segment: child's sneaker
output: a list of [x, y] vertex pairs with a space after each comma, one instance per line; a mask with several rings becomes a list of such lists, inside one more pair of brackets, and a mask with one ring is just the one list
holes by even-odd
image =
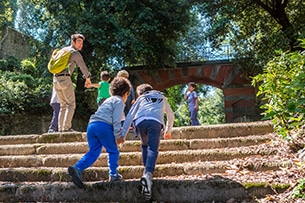
[[68, 168], [68, 172], [71, 177], [72, 177], [72, 181], [77, 187], [81, 188], [85, 188], [83, 183], [81, 179], [82, 177], [82, 172], [75, 167], [73, 166], [69, 166]]
[[151, 195], [152, 191], [151, 192], [152, 184], [153, 184], [151, 180], [151, 176], [150, 176], [146, 173], [141, 177], [140, 181], [142, 186], [142, 193], [144, 197], [146, 200], [150, 200], [151, 199]]
[[123, 178], [124, 177], [120, 174], [119, 173], [112, 175], [111, 173], [109, 176], [109, 182], [113, 182], [122, 180]]
[[50, 129], [49, 128], [48, 133], [56, 133], [56, 131], [52, 129]]

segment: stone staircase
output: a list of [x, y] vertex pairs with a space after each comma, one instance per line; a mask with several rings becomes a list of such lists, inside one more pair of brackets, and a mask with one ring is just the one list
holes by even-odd
[[[283, 166], [283, 161], [270, 162], [268, 157], [277, 155], [277, 148], [266, 147], [271, 140], [270, 133], [274, 132], [270, 122], [253, 122], [249, 123], [239, 123], [231, 124], [181, 127], [173, 129], [171, 140], [161, 140], [159, 156], [154, 174], [152, 199], [156, 202], [224, 202], [234, 199], [237, 201], [252, 202], [253, 196], [258, 197], [275, 192], [271, 185], [267, 185], [251, 180], [243, 182], [239, 182], [226, 177], [226, 173], [234, 168], [240, 166], [232, 165], [232, 160], [236, 163], [244, 164], [246, 160], [256, 159], [261, 164], [248, 166], [253, 174], [257, 172], [263, 173], [269, 169], [278, 170]], [[120, 149], [119, 172], [124, 176], [124, 181], [108, 183], [107, 153], [103, 151], [95, 164], [83, 172], [83, 180], [86, 185], [86, 190], [76, 188], [67, 172], [67, 167], [76, 163], [87, 150], [86, 133], [77, 132], [75, 133], [62, 133], [35, 135], [0, 136], [0, 202], [145, 202], [140, 192], [141, 187], [139, 181], [144, 169], [141, 160], [141, 153], [140, 140], [134, 137], [132, 131], [128, 134], [126, 143]]]

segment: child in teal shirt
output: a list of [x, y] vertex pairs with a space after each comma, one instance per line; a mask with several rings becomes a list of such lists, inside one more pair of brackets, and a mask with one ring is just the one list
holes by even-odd
[[110, 97], [109, 88], [110, 75], [109, 75], [108, 71], [102, 71], [100, 75], [101, 82], [100, 80], [100, 82], [96, 84], [92, 84], [88, 85], [89, 89], [91, 87], [98, 88], [98, 92], [97, 101], [98, 106], [100, 106], [106, 99]]

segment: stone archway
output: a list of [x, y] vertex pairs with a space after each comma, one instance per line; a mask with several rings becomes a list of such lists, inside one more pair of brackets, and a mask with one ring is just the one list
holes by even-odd
[[170, 68], [156, 69], [152, 70], [145, 67], [131, 67], [127, 69], [130, 74], [130, 79], [135, 87], [140, 84], [145, 83], [149, 83], [156, 89], [162, 91], [167, 88], [180, 84], [186, 84], [191, 81], [216, 87], [223, 90], [225, 101], [225, 110], [226, 122], [233, 122], [254, 121], [260, 119], [258, 107], [256, 105], [256, 96], [255, 88], [251, 86], [251, 81], [242, 78], [238, 67], [234, 67], [229, 61], [217, 61], [213, 62], [187, 63], [180, 63], [174, 68]]

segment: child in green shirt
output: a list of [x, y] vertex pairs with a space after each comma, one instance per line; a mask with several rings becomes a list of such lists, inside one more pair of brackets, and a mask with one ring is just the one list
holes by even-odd
[[110, 97], [109, 88], [110, 75], [109, 75], [108, 71], [102, 71], [100, 75], [100, 77], [101, 81], [98, 83], [88, 85], [89, 89], [91, 87], [98, 88], [98, 92], [97, 101], [98, 106], [100, 106], [106, 99]]

